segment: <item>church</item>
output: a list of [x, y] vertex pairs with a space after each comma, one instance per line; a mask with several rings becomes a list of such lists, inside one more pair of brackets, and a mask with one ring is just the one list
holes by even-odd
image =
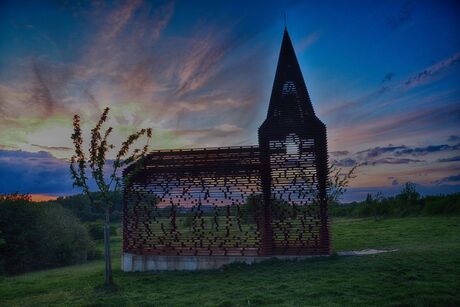
[[315, 114], [289, 34], [285, 28], [266, 118], [258, 130], [258, 145], [184, 149], [152, 151], [142, 160], [124, 170], [123, 248], [122, 269], [126, 271], [183, 270], [214, 269], [233, 262], [253, 263], [274, 257], [282, 259], [301, 259], [313, 255], [329, 255], [331, 251], [327, 198], [328, 166], [326, 127]]

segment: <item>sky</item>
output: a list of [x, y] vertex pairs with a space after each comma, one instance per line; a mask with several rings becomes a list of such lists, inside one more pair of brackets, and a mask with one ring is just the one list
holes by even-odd
[[266, 114], [284, 27], [284, 16], [317, 115], [327, 125], [330, 160], [345, 170], [355, 165], [360, 165], [344, 200], [363, 199], [367, 193], [383, 192], [386, 196], [397, 193], [405, 182], [414, 182], [424, 194], [460, 192], [460, 3], [456, 1], [109, 1], [6, 1], [0, 2], [0, 193], [29, 193], [41, 198], [78, 193], [70, 178], [68, 160], [72, 154], [72, 115], [80, 114], [85, 138], [105, 107], [111, 107], [108, 124], [114, 127], [113, 144], [118, 145], [131, 133], [141, 128], [153, 128], [152, 149], [250, 145], [257, 144], [257, 130]]

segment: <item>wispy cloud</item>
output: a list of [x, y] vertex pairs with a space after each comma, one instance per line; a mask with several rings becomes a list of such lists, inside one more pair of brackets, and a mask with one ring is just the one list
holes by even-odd
[[381, 82], [382, 84], [385, 83], [392, 81], [395, 75], [394, 73], [390, 72], [388, 73], [384, 76], [384, 77]]
[[235, 138], [235, 136], [244, 134], [245, 130], [243, 128], [230, 124], [222, 124], [217, 126], [209, 128], [201, 129], [197, 129], [177, 130], [171, 131], [175, 136], [184, 137], [188, 139], [193, 148], [198, 146], [195, 144], [202, 144], [202, 146], [224, 146], [228, 145], [230, 140]]
[[414, 1], [410, 0], [406, 0], [401, 7], [396, 15], [388, 17], [387, 20], [387, 24], [391, 27], [396, 29], [409, 22], [411, 18], [414, 8]]
[[69, 147], [59, 146], [47, 146], [43, 145], [31, 144], [31, 146], [36, 147], [43, 150], [54, 151], [54, 150], [63, 151], [68, 151], [73, 149]]
[[440, 179], [435, 181], [434, 183], [440, 185], [440, 184], [453, 183], [459, 183], [460, 181], [460, 174], [456, 174], [458, 175], [455, 175], [444, 177]]
[[458, 150], [460, 149], [460, 142], [459, 144], [453, 145], [444, 144], [438, 145], [430, 145], [422, 147], [412, 147], [404, 145], [396, 146], [391, 145], [387, 146], [370, 148], [363, 151], [360, 151], [356, 154], [363, 155], [368, 158], [374, 158], [385, 154], [390, 153], [396, 156], [408, 155], [417, 156], [421, 156], [433, 153]]
[[377, 159], [370, 161], [366, 161], [361, 164], [364, 165], [370, 165], [389, 164], [408, 164], [413, 163], [424, 162], [424, 160], [415, 159], [407, 158], [399, 158], [387, 157], [385, 158]]
[[404, 145], [400, 146], [396, 146], [390, 145], [388, 146], [371, 148], [367, 149], [366, 150], [357, 152], [358, 155], [363, 155], [368, 158], [374, 158], [382, 155], [386, 153], [394, 152], [400, 150], [408, 148]]
[[188, 93], [196, 90], [203, 86], [216, 72], [219, 63], [229, 47], [226, 43], [219, 42], [214, 36], [214, 34], [208, 34], [208, 36], [195, 41], [191, 44], [190, 49], [187, 56], [180, 65], [181, 66], [177, 72], [178, 82], [179, 80], [178, 87], [176, 91], [177, 95], [182, 96]]
[[449, 136], [449, 137], [447, 141], [450, 142], [456, 142], [460, 141], [460, 136], [458, 135], [453, 135]]
[[351, 152], [344, 150], [342, 151], [334, 151], [328, 152], [333, 156], [342, 156], [347, 155]]
[[436, 160], [439, 162], [455, 162], [460, 161], [460, 156], [453, 156], [455, 157], [443, 158]]
[[407, 90], [408, 89], [425, 84], [431, 82], [436, 79], [436, 77], [460, 61], [460, 52], [457, 52], [448, 58], [441, 61], [427, 68], [413, 76], [412, 76], [405, 81], [404, 86]]
[[[460, 52], [456, 52], [447, 58], [427, 67], [421, 71], [415, 73], [404, 79], [395, 80], [395, 74], [391, 72], [385, 74], [380, 84], [357, 97], [353, 98], [341, 103], [336, 104], [323, 111], [323, 115], [329, 118], [332, 123], [336, 126], [343, 126], [358, 122], [365, 123], [368, 121], [374, 122], [376, 118], [381, 117], [379, 113], [402, 104], [407, 104], [407, 101], [412, 101], [416, 98], [407, 95], [413, 93], [416, 88], [433, 83], [446, 75], [451, 67], [458, 63], [460, 59]], [[447, 102], [457, 96], [453, 92], [439, 93], [423, 97], [423, 101], [418, 101], [417, 105], [433, 105], [435, 101], [439, 105], [441, 101], [446, 104], [452, 104]], [[387, 114], [388, 117], [394, 117], [394, 114]]]
[[131, 0], [127, 1], [118, 8], [111, 13], [106, 20], [106, 25], [104, 33], [104, 37], [103, 37], [105, 41], [110, 40], [117, 36], [125, 27], [131, 19], [137, 9], [141, 6], [142, 2], [141, 0]]
[[391, 186], [395, 186], [399, 185], [399, 180], [396, 178], [392, 176], [388, 177], [389, 180], [391, 180]]
[[333, 165], [340, 167], [352, 167], [356, 165], [357, 165], [357, 161], [355, 159], [349, 158], [344, 158], [346, 159], [333, 160], [331, 161]]
[[316, 42], [319, 38], [320, 36], [320, 32], [313, 32], [306, 36], [307, 37], [302, 38], [298, 44], [296, 44], [296, 51], [299, 53], [303, 52]]

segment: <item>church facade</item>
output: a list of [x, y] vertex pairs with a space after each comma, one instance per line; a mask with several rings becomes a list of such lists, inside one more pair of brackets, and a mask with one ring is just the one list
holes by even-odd
[[250, 146], [161, 150], [151, 152], [142, 160], [124, 171], [123, 259], [121, 264], [124, 271], [215, 268], [227, 263], [238, 261], [250, 263], [271, 257], [294, 258], [316, 255], [329, 255], [331, 251], [327, 202], [328, 169], [326, 127], [316, 116], [287, 30], [285, 29], [266, 119], [259, 128], [259, 145]]

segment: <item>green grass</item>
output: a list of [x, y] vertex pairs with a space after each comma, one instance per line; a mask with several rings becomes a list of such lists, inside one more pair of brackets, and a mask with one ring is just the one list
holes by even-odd
[[342, 219], [332, 221], [334, 251], [373, 248], [398, 249], [397, 252], [358, 257], [342, 257], [316, 258], [300, 262], [290, 262], [272, 261], [251, 266], [235, 264], [217, 271], [144, 273], [122, 273], [119, 268], [119, 237], [114, 238], [116, 248], [114, 262], [115, 266], [114, 277], [118, 287], [117, 292], [107, 293], [97, 289], [102, 282], [103, 262], [97, 261], [82, 265], [26, 274], [0, 279], [0, 305], [24, 306], [39, 305], [112, 305], [205, 306], [310, 305], [345, 306], [394, 305], [439, 306], [460, 306], [460, 217], [414, 217], [376, 221], [372, 219]]

